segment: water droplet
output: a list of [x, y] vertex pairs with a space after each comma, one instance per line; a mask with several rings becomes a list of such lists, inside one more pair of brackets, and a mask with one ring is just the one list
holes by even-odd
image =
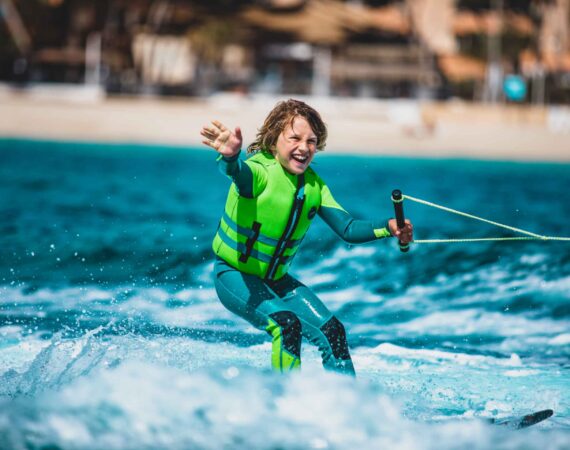
[[223, 375], [225, 379], [232, 379], [238, 376], [239, 374], [239, 369], [236, 367], [232, 366], [225, 370]]

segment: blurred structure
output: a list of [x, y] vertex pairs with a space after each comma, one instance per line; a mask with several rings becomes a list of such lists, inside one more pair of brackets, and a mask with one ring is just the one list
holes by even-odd
[[502, 81], [508, 76], [518, 75], [526, 86], [528, 94], [521, 100], [536, 103], [570, 103], [570, 0], [388, 0], [350, 1], [328, 0], [103, 0], [96, 2], [84, 0], [0, 0], [0, 80], [23, 85], [37, 83], [72, 83], [102, 86], [106, 92], [117, 94], [205, 95], [220, 91], [371, 97], [446, 98], [452, 97], [491, 102], [505, 101]]

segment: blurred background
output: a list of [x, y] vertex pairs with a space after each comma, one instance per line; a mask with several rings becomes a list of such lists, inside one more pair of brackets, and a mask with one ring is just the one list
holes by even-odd
[[[237, 116], [252, 133], [277, 99], [286, 96], [310, 96], [331, 124], [342, 128], [345, 136], [352, 117], [358, 126], [362, 114], [375, 119], [362, 128], [379, 127], [386, 139], [379, 145], [377, 136], [364, 135], [356, 128], [351, 138], [330, 139], [332, 149], [386, 153], [404, 151], [434, 155], [462, 152], [481, 157], [531, 158], [538, 144], [547, 144], [547, 159], [569, 159], [570, 114], [564, 106], [570, 103], [570, 0], [559, 0], [201, 0], [109, 0], [96, 2], [77, 0], [1, 0], [0, 13], [0, 95], [3, 100], [1, 134], [14, 135], [152, 141], [185, 145], [200, 142], [187, 128], [198, 129], [201, 121], [189, 112], [201, 99], [199, 117], [220, 116], [234, 123]], [[188, 99], [187, 108], [165, 111], [162, 132], [136, 115], [118, 125], [127, 110], [116, 116], [109, 110], [64, 128], [62, 122], [82, 120], [75, 111], [54, 123], [24, 107], [23, 94], [29, 99], [100, 103], [105, 99], [160, 98]], [[260, 112], [249, 123], [242, 111], [254, 111], [261, 101]], [[471, 124], [480, 124], [487, 132], [472, 133]], [[144, 137], [130, 130], [136, 122], [138, 129], [147, 129]], [[513, 154], [513, 140], [520, 140], [522, 147]], [[28, 120], [37, 124], [32, 131], [21, 123]], [[99, 124], [98, 136], [91, 136], [93, 122]], [[144, 114], [162, 118], [152, 107]], [[342, 121], [336, 123], [334, 114], [340, 112]], [[233, 105], [234, 115], [223, 115]], [[489, 133], [498, 139], [484, 139]], [[134, 108], [142, 115], [139, 102]]]
[[202, 96], [221, 91], [252, 93], [351, 96], [355, 97], [448, 99], [455, 97], [473, 101], [518, 101], [535, 104], [561, 104], [570, 102], [570, 1], [562, 0], [253, 0], [240, 1], [220, 0], [169, 1], [165, 0], [105, 1], [59, 0], [2, 0], [0, 35], [1, 80], [13, 83], [67, 83], [97, 85], [107, 94], [145, 94]]

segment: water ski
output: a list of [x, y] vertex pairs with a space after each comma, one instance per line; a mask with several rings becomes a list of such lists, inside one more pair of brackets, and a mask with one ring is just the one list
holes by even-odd
[[553, 410], [549, 409], [539, 411], [535, 412], [522, 416], [497, 419], [489, 419], [489, 422], [495, 425], [505, 426], [514, 429], [521, 429], [529, 427], [545, 420], [553, 415]]

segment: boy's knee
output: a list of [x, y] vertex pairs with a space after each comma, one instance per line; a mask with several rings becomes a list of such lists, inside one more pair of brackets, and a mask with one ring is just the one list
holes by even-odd
[[334, 356], [337, 359], [350, 359], [345, 329], [343, 325], [334, 315], [331, 319], [321, 326], [321, 330], [329, 343]]
[[287, 330], [288, 332], [300, 334], [301, 332], [301, 323], [298, 317], [293, 313], [289, 311], [280, 311], [269, 315], [269, 317], [275, 321], [283, 330]]
[[[289, 311], [278, 311], [280, 312], [273, 313], [269, 315], [270, 320], [270, 324], [267, 328], [268, 332], [275, 337], [275, 333], [278, 333], [283, 338], [283, 347], [294, 354], [299, 354], [302, 335], [302, 326], [298, 317], [293, 313]], [[275, 323], [272, 327], [271, 322]]]

